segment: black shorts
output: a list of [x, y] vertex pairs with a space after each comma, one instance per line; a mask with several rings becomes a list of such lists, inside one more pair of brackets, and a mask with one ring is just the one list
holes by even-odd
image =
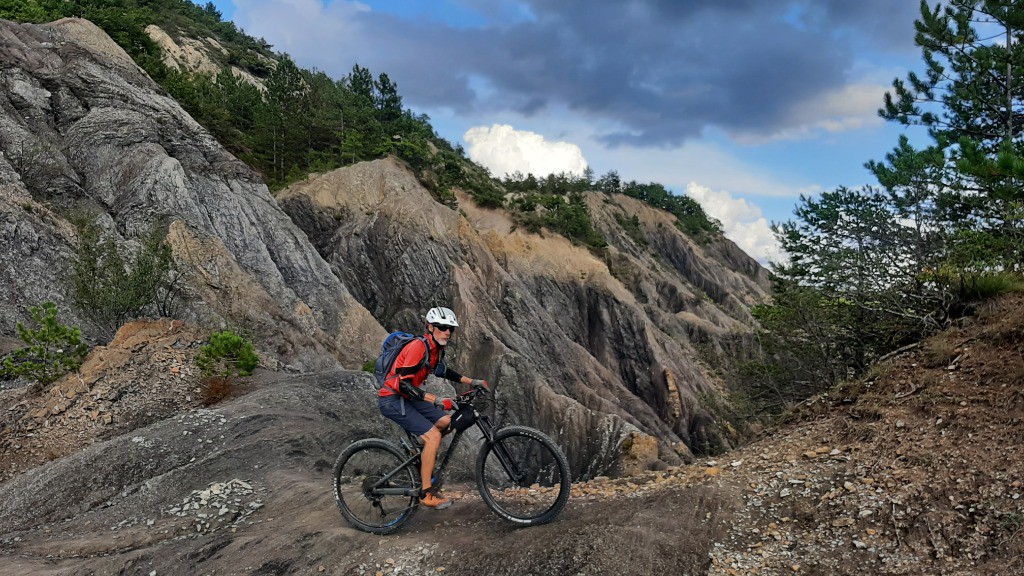
[[431, 403], [421, 400], [404, 399], [404, 416], [402, 412], [403, 399], [397, 395], [378, 397], [378, 407], [384, 416], [394, 421], [404, 429], [418, 436], [422, 436], [432, 428], [436, 422], [445, 416], [445, 412]]

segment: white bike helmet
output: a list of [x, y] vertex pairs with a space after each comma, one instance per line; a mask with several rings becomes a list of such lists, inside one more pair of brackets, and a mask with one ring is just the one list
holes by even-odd
[[439, 324], [457, 327], [459, 326], [455, 314], [451, 309], [443, 307], [436, 307], [430, 309], [426, 315], [426, 322], [430, 324]]

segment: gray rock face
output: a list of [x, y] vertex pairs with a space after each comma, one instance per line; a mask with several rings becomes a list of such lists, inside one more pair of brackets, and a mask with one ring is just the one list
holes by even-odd
[[[765, 297], [765, 271], [724, 239], [702, 248], [676, 229], [671, 216], [629, 198], [592, 195], [589, 209], [612, 245], [598, 256], [555, 235], [542, 236], [515, 231], [503, 212], [476, 208], [468, 197], [461, 197], [458, 212], [435, 202], [408, 171], [393, 160], [381, 160], [314, 176], [280, 193], [277, 198], [356, 297], [387, 329], [422, 330], [422, 312], [433, 305], [451, 305], [463, 324], [450, 349], [450, 361], [461, 373], [489, 379], [503, 394], [498, 414], [545, 430], [565, 446], [576, 472], [584, 477], [607, 470], [650, 466], [659, 460], [674, 463], [692, 456], [688, 446], [713, 447], [723, 442], [700, 398], [720, 392], [696, 348], [697, 344], [715, 353], [745, 354], [750, 347], [753, 322], [746, 308]], [[630, 239], [616, 223], [615, 215], [639, 215], [645, 240]]]
[[[639, 575], [683, 569], [688, 573], [703, 573], [716, 535], [733, 517], [724, 508], [742, 497], [723, 496], [706, 487], [644, 494], [632, 483], [632, 497], [586, 496], [575, 486], [569, 504], [553, 524], [519, 530], [496, 518], [484, 505], [468, 477], [479, 444], [471, 441], [460, 444], [461, 455], [450, 464], [446, 493], [457, 502], [441, 512], [422, 507], [396, 535], [381, 537], [354, 530], [343, 520], [334, 503], [331, 478], [335, 458], [352, 440], [373, 436], [397, 439], [398, 429], [377, 417], [370, 375], [338, 371], [293, 376], [211, 409], [191, 411], [91, 446], [81, 452], [43, 465], [0, 485], [0, 574], [174, 574], [413, 574], [563, 574], [566, 566], [589, 573]], [[637, 552], [636, 542], [648, 543], [653, 551]]]
[[[594, 195], [588, 200], [596, 224], [611, 246], [594, 254], [552, 234], [538, 235], [516, 231], [504, 212], [480, 209], [463, 196], [458, 212], [436, 202], [408, 171], [391, 159], [367, 163], [310, 178], [273, 198], [255, 173], [224, 150], [94, 25], [74, 19], [36, 26], [0, 22], [0, 280], [6, 289], [0, 293], [0, 334], [11, 335], [31, 304], [54, 299], [64, 312], [63, 322], [90, 327], [72, 308], [66, 277], [79, 243], [68, 214], [86, 209], [128, 253], [155, 224], [162, 224], [191, 298], [181, 316], [204, 326], [239, 327], [252, 334], [263, 352], [302, 371], [341, 363], [354, 369], [375, 356], [386, 329], [421, 330], [423, 311], [434, 305], [452, 305], [464, 321], [448, 358], [465, 375], [489, 379], [500, 391], [494, 418], [542, 428], [562, 445], [579, 477], [633, 471], [690, 459], [691, 448], [710, 449], [725, 443], [702, 401], [721, 392], [706, 359], [715, 355], [744, 356], [750, 345], [749, 305], [764, 298], [765, 272], [726, 240], [699, 245], [675, 229], [673, 217], [629, 198]], [[637, 215], [641, 229], [627, 234], [616, 220]]]
[[[63, 219], [75, 210], [88, 210], [127, 251], [158, 222], [168, 226], [175, 260], [186, 279], [192, 300], [184, 315], [207, 325], [241, 327], [254, 333], [263, 347], [283, 361], [305, 369], [342, 362], [357, 367], [374, 354], [384, 331], [352, 297], [312, 248], [304, 234], [282, 212], [256, 173], [229, 154], [131, 61], [102, 31], [87, 21], [70, 19], [37, 26], [0, 21], [0, 242], [2, 284], [13, 288], [0, 296], [0, 331], [12, 334], [15, 322], [26, 317], [24, 307], [50, 299], [68, 311], [68, 283], [58, 276], [68, 269], [77, 244], [74, 229]], [[90, 330], [72, 311], [70, 319]], [[62, 208], [48, 212], [43, 204]]]
[[327, 470], [341, 449], [352, 439], [373, 435], [396, 439], [397, 428], [371, 415], [377, 410], [372, 398], [372, 377], [363, 373], [338, 371], [298, 376], [216, 409], [192, 411], [92, 446], [52, 464], [34, 469], [0, 485], [0, 534], [9, 535], [73, 519], [80, 524], [87, 513], [97, 525], [123, 519], [127, 510], [167, 510], [194, 490], [203, 488], [213, 479], [240, 478], [254, 484], [266, 484], [266, 471], [278, 469], [285, 460], [307, 469]]

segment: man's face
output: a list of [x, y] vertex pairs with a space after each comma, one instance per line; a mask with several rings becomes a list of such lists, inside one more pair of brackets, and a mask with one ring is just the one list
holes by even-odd
[[431, 334], [436, 342], [441, 346], [445, 346], [453, 335], [456, 329], [455, 327], [442, 324], [433, 324], [430, 326]]

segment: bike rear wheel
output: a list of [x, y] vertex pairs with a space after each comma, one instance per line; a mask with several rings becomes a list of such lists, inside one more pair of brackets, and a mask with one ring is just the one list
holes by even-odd
[[[419, 471], [412, 465], [402, 466], [407, 457], [399, 447], [390, 442], [380, 439], [365, 439], [353, 443], [344, 450], [335, 463], [333, 479], [335, 499], [343, 517], [355, 528], [368, 532], [382, 535], [394, 532], [410, 518], [418, 507]], [[379, 484], [378, 489], [386, 489], [391, 493], [383, 494], [372, 488], [389, 475], [388, 480]], [[405, 491], [402, 495], [396, 494]]]
[[476, 461], [477, 482], [479, 491], [486, 505], [500, 517], [523, 526], [539, 525], [551, 521], [560, 513], [569, 498], [571, 483], [568, 463], [561, 451], [550, 438], [539, 431], [528, 427], [512, 426], [496, 431], [493, 443], [484, 443]]

